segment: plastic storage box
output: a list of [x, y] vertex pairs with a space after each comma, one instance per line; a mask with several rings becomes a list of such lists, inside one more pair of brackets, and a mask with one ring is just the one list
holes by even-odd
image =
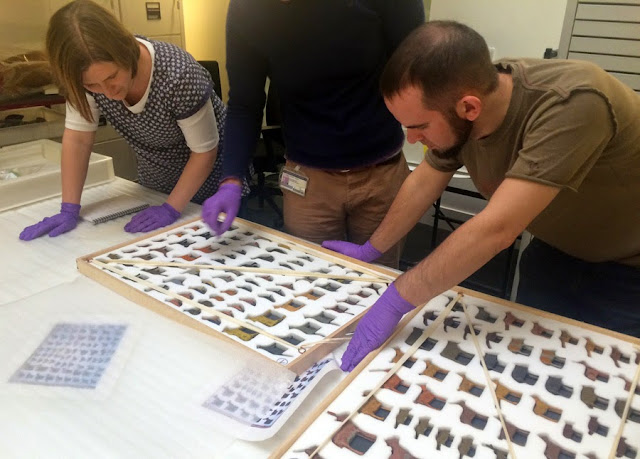
[[[0, 148], [0, 211], [6, 210], [45, 199], [61, 195], [61, 144], [50, 140], [38, 140]], [[92, 152], [85, 184], [86, 188], [106, 183], [115, 179], [112, 158]]]
[[[0, 111], [0, 146], [16, 145], [16, 144], [43, 139], [49, 139], [62, 136], [64, 129], [64, 123], [65, 119], [64, 110], [64, 105], [55, 105], [54, 108], [36, 107]], [[12, 119], [10, 119], [18, 116], [19, 120]]]

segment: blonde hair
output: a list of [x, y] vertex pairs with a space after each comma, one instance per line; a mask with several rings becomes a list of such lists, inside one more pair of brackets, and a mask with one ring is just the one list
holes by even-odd
[[83, 84], [83, 73], [95, 62], [112, 62], [122, 68], [132, 72], [132, 77], [136, 75], [140, 50], [136, 39], [108, 10], [89, 0], [76, 0], [56, 11], [50, 20], [46, 37], [46, 49], [54, 77], [70, 104], [87, 120], [94, 121], [86, 97], [86, 91]]

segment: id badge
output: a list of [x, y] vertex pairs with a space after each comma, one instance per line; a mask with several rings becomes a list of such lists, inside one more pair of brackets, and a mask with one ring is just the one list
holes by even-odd
[[295, 170], [292, 170], [287, 168], [283, 168], [280, 178], [280, 182], [279, 184], [281, 189], [290, 191], [301, 196], [305, 196], [306, 190], [308, 184], [309, 178], [304, 175], [304, 173], [298, 170], [298, 165]]

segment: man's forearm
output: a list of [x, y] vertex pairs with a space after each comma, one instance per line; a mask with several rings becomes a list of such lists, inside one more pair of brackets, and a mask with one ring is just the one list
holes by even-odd
[[396, 280], [396, 287], [403, 298], [416, 306], [422, 304], [446, 290], [458, 284], [481, 267], [502, 250], [506, 249], [553, 200], [558, 195], [560, 188], [522, 179], [506, 178], [494, 193], [485, 209], [458, 228], [430, 255], [417, 266]]
[[431, 254], [415, 267], [397, 279], [396, 286], [402, 297], [416, 306], [423, 304], [444, 291], [458, 284], [479, 269], [498, 253], [508, 247], [517, 236], [499, 227], [482, 214], [478, 214], [455, 231]]
[[404, 182], [385, 217], [370, 239], [371, 244], [379, 251], [384, 253], [411, 230], [440, 195], [453, 175], [436, 171], [423, 161], [407, 178]]
[[193, 197], [200, 188], [212, 171], [215, 161], [217, 153], [217, 147], [210, 152], [202, 153], [192, 153], [176, 185], [167, 199], [167, 203], [179, 212], [182, 212], [187, 204]]

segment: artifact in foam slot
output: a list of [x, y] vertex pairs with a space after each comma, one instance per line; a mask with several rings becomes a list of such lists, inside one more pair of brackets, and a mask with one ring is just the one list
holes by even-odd
[[[285, 459], [361, 457], [430, 457], [553, 458], [638, 457], [640, 415], [637, 386], [640, 368], [635, 361], [638, 340], [563, 318], [471, 291], [457, 288], [433, 299], [401, 328], [386, 345], [372, 353], [369, 360], [349, 374], [332, 393], [271, 456]], [[456, 317], [459, 326], [445, 329], [442, 325], [448, 317]], [[482, 345], [490, 335], [503, 337], [500, 341], [491, 341], [491, 353]], [[459, 301], [452, 297], [458, 289], [465, 296]], [[463, 314], [458, 314], [454, 302], [464, 305]], [[426, 317], [437, 317], [440, 323], [435, 323]], [[378, 369], [388, 368], [395, 363], [381, 376]], [[496, 318], [487, 322], [478, 316]]]
[[5, 128], [19, 126], [27, 124], [43, 123], [47, 120], [43, 117], [38, 116], [31, 120], [26, 120], [23, 114], [12, 113], [4, 117], [4, 119], [0, 119], [0, 129]]

